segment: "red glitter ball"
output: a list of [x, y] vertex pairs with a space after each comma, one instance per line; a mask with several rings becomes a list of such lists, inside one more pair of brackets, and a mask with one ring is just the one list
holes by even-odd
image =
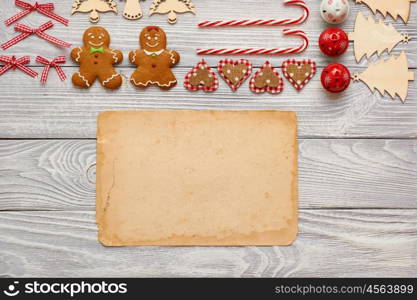
[[334, 93], [338, 93], [342, 92], [348, 88], [350, 84], [351, 79], [351, 75], [347, 67], [341, 64], [334, 63], [327, 66], [323, 71], [321, 75], [321, 82], [324, 88], [328, 91]]
[[319, 46], [322, 52], [326, 55], [331, 57], [335, 57], [343, 55], [346, 51], [348, 47], [349, 43], [348, 37], [346, 33], [341, 29], [336, 27], [332, 27], [323, 31], [319, 38]]

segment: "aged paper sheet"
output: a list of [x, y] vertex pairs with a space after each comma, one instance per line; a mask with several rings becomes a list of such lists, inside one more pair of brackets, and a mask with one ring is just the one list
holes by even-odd
[[208, 245], [217, 246], [262, 245], [287, 245], [293, 242], [298, 232], [297, 161], [297, 123], [295, 113], [275, 111], [127, 111], [100, 113], [98, 120], [97, 155], [97, 206], [96, 217], [99, 230], [99, 239], [105, 246], [135, 246], [146, 245], [179, 246]]

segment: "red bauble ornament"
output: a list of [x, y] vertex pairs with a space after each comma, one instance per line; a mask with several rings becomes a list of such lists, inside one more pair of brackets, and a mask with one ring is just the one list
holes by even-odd
[[323, 31], [319, 38], [319, 46], [322, 52], [326, 55], [331, 57], [335, 57], [343, 55], [347, 49], [349, 44], [349, 40], [346, 32], [339, 28], [335, 27], [334, 28], [330, 28]]
[[338, 93], [342, 92], [348, 88], [350, 84], [351, 79], [351, 75], [347, 67], [341, 64], [334, 63], [327, 66], [323, 71], [321, 75], [321, 82], [324, 88], [328, 91], [334, 93]]

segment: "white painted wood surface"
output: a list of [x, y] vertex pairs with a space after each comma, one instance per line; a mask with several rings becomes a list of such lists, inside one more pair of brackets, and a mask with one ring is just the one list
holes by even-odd
[[[311, 9], [311, 19], [302, 27], [311, 38], [311, 47], [300, 58], [313, 58], [318, 62], [319, 72], [302, 93], [297, 93], [287, 82], [283, 93], [277, 96], [252, 94], [246, 84], [235, 94], [222, 81], [219, 91], [210, 95], [185, 91], [182, 85], [184, 75], [200, 58], [193, 53], [196, 47], [268, 46], [296, 45], [299, 41], [281, 37], [281, 28], [197, 29], [198, 21], [223, 18], [281, 18], [298, 15], [298, 8], [285, 8], [273, 0], [194, 0], [198, 15], [180, 14], [177, 26], [167, 25], [166, 16], [146, 16], [151, 0], [142, 3], [146, 15], [138, 21], [129, 21], [110, 13], [102, 15], [99, 25], [107, 28], [112, 35], [112, 46], [126, 53], [138, 46], [138, 33], [146, 25], [160, 25], [167, 31], [170, 48], [180, 52], [183, 60], [174, 70], [181, 84], [170, 92], [156, 90], [138, 91], [126, 82], [118, 92], [107, 92], [97, 85], [86, 91], [75, 89], [69, 80], [61, 83], [52, 69], [48, 83], [44, 86], [17, 71], [11, 71], [0, 78], [0, 277], [22, 276], [125, 276], [249, 277], [344, 276], [417, 276], [417, 88], [415, 82], [409, 84], [410, 94], [405, 105], [370, 92], [363, 83], [355, 83], [342, 95], [329, 95], [322, 90], [319, 80], [320, 71], [326, 64], [335, 60], [326, 58], [318, 51], [317, 38], [325, 26], [318, 13], [320, 1], [307, 0]], [[95, 118], [100, 111], [128, 109], [272, 109], [295, 110], [299, 118], [300, 152], [300, 234], [292, 247], [170, 248], [105, 248], [98, 243], [94, 221], [95, 173]], [[79, 46], [83, 31], [90, 26], [87, 13], [70, 16], [72, 0], [48, 0], [55, 3], [58, 13], [71, 19], [69, 28], [57, 23], [49, 33]], [[53, 57], [69, 53], [35, 37], [30, 38], [0, 54], [31, 55], [33, 68], [40, 72], [43, 68], [33, 61], [37, 54]], [[398, 21], [393, 24], [400, 32], [407, 33], [414, 39], [409, 44], [396, 47], [393, 55], [405, 49], [413, 72], [417, 67], [417, 5], [413, 3], [410, 22], [407, 26]], [[16, 36], [12, 27], [6, 28], [1, 22], [18, 11], [11, 0], [3, 0], [0, 9], [0, 43]], [[365, 59], [356, 64], [351, 50], [339, 60], [353, 71], [362, 70], [368, 63]], [[355, 5], [351, 0], [352, 12], [343, 29], [351, 32], [356, 14], [360, 9], [367, 16], [371, 11], [364, 5]], [[49, 19], [33, 12], [21, 22], [36, 27]], [[119, 69], [126, 79], [133, 70], [125, 58]], [[69, 77], [78, 67], [69, 60], [63, 68]], [[267, 57], [250, 57], [258, 68]], [[267, 58], [276, 66], [280, 65], [284, 57]], [[220, 57], [207, 57], [208, 64], [215, 66]]]
[[337, 277], [356, 276], [376, 277], [380, 276], [407, 277], [416, 276], [417, 260], [417, 211], [407, 210], [300, 210], [300, 233], [295, 243], [289, 247], [168, 247], [105, 248], [98, 243], [96, 237], [97, 232], [93, 212], [5, 212], [0, 214], [0, 233], [2, 237], [0, 252], [0, 276], [43, 276], [94, 277], [98, 275], [106, 277], [127, 276], [150, 277], [268, 277], [333, 276]]
[[[330, 95], [322, 89], [319, 78], [321, 68], [331, 61], [320, 53], [317, 44], [318, 36], [325, 27], [319, 15], [319, 2], [310, 0], [311, 18], [302, 27], [310, 36], [311, 46], [300, 58], [313, 58], [318, 62], [319, 72], [305, 90], [299, 93], [286, 81], [283, 94], [277, 95], [255, 95], [249, 91], [248, 83], [244, 84], [237, 93], [232, 93], [228, 86], [222, 81], [218, 92], [208, 95], [204, 93], [191, 93], [185, 90], [182, 85], [185, 73], [201, 59], [193, 53], [196, 47], [248, 46], [253, 45], [277, 46], [296, 45], [299, 41], [281, 37], [281, 28], [198, 29], [196, 23], [201, 20], [233, 17], [240, 18], [247, 17], [247, 12], [251, 12], [251, 17], [278, 17], [296, 16], [300, 13], [298, 8], [286, 8], [271, 0], [251, 0], [239, 1], [240, 10], [236, 8], [236, 1], [196, 0], [195, 4], [198, 12], [197, 17], [190, 14], [179, 15], [178, 25], [167, 25], [166, 16], [160, 15], [150, 17], [145, 16], [138, 21], [129, 21], [109, 13], [103, 15], [99, 25], [106, 27], [112, 34], [112, 47], [122, 50], [126, 57], [129, 51], [138, 47], [138, 33], [144, 26], [153, 24], [162, 26], [168, 32], [169, 48], [178, 50], [182, 56], [182, 62], [174, 69], [180, 84], [170, 92], [162, 92], [155, 88], [140, 92], [125, 81], [123, 87], [117, 92], [104, 91], [98, 84], [87, 91], [74, 88], [69, 80], [61, 83], [52, 69], [48, 84], [43, 86], [37, 81], [21, 75], [19, 71], [9, 72], [0, 78], [1, 92], [0, 97], [0, 128], [1, 138], [94, 138], [96, 115], [102, 110], [149, 109], [276, 109], [297, 111], [300, 120], [299, 133], [301, 137], [399, 137], [404, 138], [417, 137], [417, 94], [415, 82], [410, 84], [410, 94], [406, 104], [402, 105], [398, 99], [393, 101], [387, 96], [383, 99], [377, 92], [373, 95], [363, 83], [353, 83], [348, 91], [340, 95]], [[69, 15], [71, 1], [56, 0], [57, 11], [71, 20], [69, 28], [57, 23], [50, 33], [73, 43], [74, 47], [80, 45], [83, 31], [91, 25], [88, 20], [88, 14]], [[36, 65], [34, 58], [38, 53], [52, 57], [69, 53], [35, 37], [30, 37], [3, 53], [32, 56], [32, 65]], [[400, 50], [406, 50], [411, 66], [415, 68], [417, 64], [417, 39], [412, 39], [411, 44], [398, 46], [392, 53], [397, 55]], [[341, 60], [354, 72], [367, 65], [366, 59], [358, 66], [351, 50]], [[352, 5], [352, 13], [343, 28], [351, 32], [357, 10], [369, 12], [365, 5]], [[398, 30], [409, 33], [411, 37], [417, 36], [417, 27], [413, 17], [409, 25], [395, 23]], [[0, 11], [0, 22], [17, 11], [12, 1], [7, 1]], [[48, 19], [33, 13], [21, 22], [35, 27]], [[126, 58], [118, 69], [127, 79], [134, 70]], [[13, 28], [1, 26], [0, 40], [5, 41], [15, 35]], [[69, 59], [65, 69], [69, 78], [77, 69]], [[284, 58], [279, 56], [268, 58], [275, 66], [280, 66]], [[267, 58], [260, 56], [249, 58], [259, 67]], [[206, 57], [209, 64], [215, 67], [220, 57]], [[417, 17], [417, 5], [412, 5], [412, 15]], [[35, 68], [39, 73], [42, 68]], [[146, 10], [149, 2], [144, 4]]]
[[[302, 140], [299, 147], [300, 199], [300, 206], [307, 209], [332, 208], [417, 208], [417, 141], [407, 140], [330, 140]], [[18, 141], [2, 140], [0, 146], [0, 210], [95, 210], [95, 140], [48, 140]]]

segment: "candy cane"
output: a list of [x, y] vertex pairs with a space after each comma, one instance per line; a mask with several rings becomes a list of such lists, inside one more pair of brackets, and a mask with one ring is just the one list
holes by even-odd
[[197, 49], [197, 54], [200, 55], [266, 55], [264, 54], [272, 55], [276, 55], [295, 54], [300, 53], [306, 50], [309, 44], [308, 39], [304, 31], [292, 29], [284, 29], [283, 32], [284, 35], [292, 36], [296, 36], [302, 39], [303, 43], [300, 47], [284, 48], [269, 48], [271, 49], [263, 48], [248, 48], [244, 49], [240, 48], [232, 49]]
[[283, 26], [298, 25], [304, 23], [307, 19], [309, 15], [309, 9], [304, 0], [286, 0], [283, 5], [292, 6], [297, 6], [303, 9], [303, 15], [296, 19], [287, 19], [279, 20], [275, 19], [265, 20], [260, 19], [256, 20], [238, 20], [220, 21], [222, 20], [216, 21], [205, 21], [198, 24], [199, 27], [223, 27], [246, 26]]

